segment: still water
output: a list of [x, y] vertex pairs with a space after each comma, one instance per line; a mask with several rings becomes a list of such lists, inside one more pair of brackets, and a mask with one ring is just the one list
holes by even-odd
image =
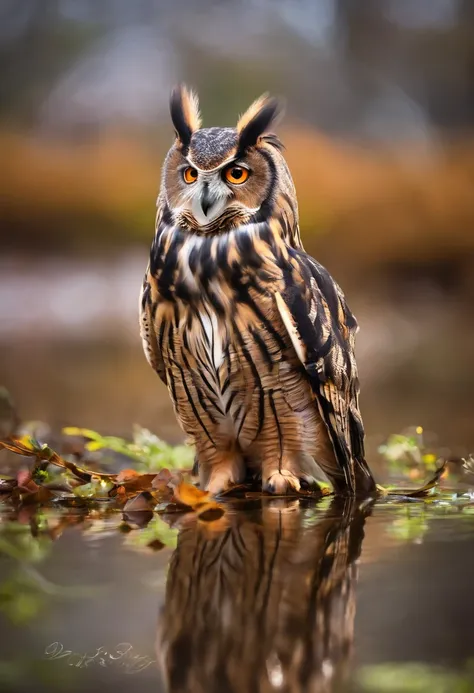
[[225, 516], [215, 523], [200, 523], [190, 514], [123, 517], [121, 513], [104, 511], [99, 504], [91, 511], [54, 508], [0, 515], [0, 691], [7, 693], [24, 691], [179, 692], [254, 692], [421, 691], [443, 693], [474, 690], [474, 680], [469, 660], [474, 654], [474, 516], [468, 501], [462, 507], [441, 498], [434, 502], [379, 503], [373, 507], [327, 498], [321, 501], [266, 499], [229, 502]]
[[[461, 506], [442, 497], [435, 503], [381, 503], [364, 509], [326, 499], [321, 502], [266, 500], [230, 504], [221, 524], [198, 524], [191, 515], [126, 517], [102, 507], [23, 509], [16, 516], [0, 503], [0, 693], [115, 692], [257, 693], [261, 692], [452, 693], [474, 692], [474, 518], [468, 500]], [[20, 419], [47, 421], [54, 432], [72, 424], [128, 437], [135, 421], [175, 444], [182, 441], [165, 388], [146, 363], [139, 343], [136, 300], [148, 249], [140, 248], [136, 254], [81, 261], [65, 258], [38, 263], [36, 258], [3, 258], [0, 262], [0, 381], [13, 395]], [[376, 452], [390, 434], [421, 424], [425, 428], [427, 444], [448, 459], [468, 456], [474, 445], [473, 411], [472, 326], [465, 321], [466, 306], [418, 286], [405, 297], [384, 297], [381, 291], [348, 290], [361, 325], [357, 353], [362, 382], [362, 402], [369, 460], [380, 482], [387, 478]], [[452, 337], [463, 324], [463, 334], [452, 360]]]

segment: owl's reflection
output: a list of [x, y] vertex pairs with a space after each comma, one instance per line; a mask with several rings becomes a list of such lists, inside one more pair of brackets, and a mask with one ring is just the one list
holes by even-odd
[[170, 693], [281, 691], [318, 693], [337, 690], [347, 672], [353, 643], [357, 562], [361, 549], [367, 512], [358, 508], [356, 502], [334, 500], [328, 509], [302, 507], [299, 501], [265, 503], [255, 509], [230, 513], [228, 527], [217, 536], [196, 522], [182, 530], [169, 569], [165, 603], [158, 627], [157, 653]]

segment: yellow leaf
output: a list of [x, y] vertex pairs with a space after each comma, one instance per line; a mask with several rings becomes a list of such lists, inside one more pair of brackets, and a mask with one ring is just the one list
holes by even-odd
[[30, 450], [34, 450], [34, 446], [29, 435], [25, 435], [18, 439], [18, 443], [19, 442], [26, 448]]
[[93, 439], [97, 437], [97, 433], [90, 429], [75, 427], [66, 427], [62, 429], [62, 433], [69, 436], [81, 436], [87, 438]]
[[174, 493], [175, 497], [178, 502], [189, 507], [194, 508], [210, 500], [210, 494], [197, 488], [193, 485], [182, 482], [174, 488]]
[[101, 443], [97, 441], [90, 441], [85, 444], [85, 449], [92, 452], [95, 451], [102, 449], [103, 447]]

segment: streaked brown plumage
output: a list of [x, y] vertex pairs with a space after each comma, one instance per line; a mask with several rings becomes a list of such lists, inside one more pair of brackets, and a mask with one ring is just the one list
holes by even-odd
[[373, 491], [375, 483], [364, 459], [363, 428], [358, 405], [358, 382], [354, 351], [354, 339], [357, 326], [342, 293], [327, 271], [303, 251], [299, 232], [297, 203], [293, 183], [276, 136], [267, 132], [278, 111], [277, 101], [262, 96], [240, 119], [236, 128], [201, 128], [196, 97], [182, 87], [172, 92], [171, 113], [177, 137], [164, 163], [154, 239], [140, 300], [141, 331], [146, 357], [168, 387], [178, 420], [196, 449], [201, 484], [214, 493], [243, 480], [249, 472], [261, 475], [264, 489], [279, 493], [311, 484], [325, 474], [339, 492]]
[[358, 500], [338, 498], [325, 511], [303, 510], [297, 501], [275, 501], [228, 515], [228, 528], [218, 533], [209, 530], [204, 522], [189, 521], [179, 534], [177, 547], [170, 562], [166, 590], [166, 599], [159, 621], [156, 643], [157, 658], [169, 693], [221, 693], [237, 693], [283, 691], [287, 693], [328, 693], [339, 690], [350, 669], [353, 647], [356, 602], [357, 564], [363, 542], [365, 518], [370, 509], [358, 510]]

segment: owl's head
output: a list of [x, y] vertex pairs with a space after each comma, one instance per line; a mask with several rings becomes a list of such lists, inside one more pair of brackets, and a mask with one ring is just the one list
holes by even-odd
[[177, 225], [201, 233], [218, 233], [253, 221], [266, 221], [280, 204], [290, 204], [295, 223], [297, 213], [293, 182], [282, 153], [282, 143], [268, 130], [278, 117], [280, 109], [277, 100], [264, 95], [255, 101], [239, 119], [236, 128], [224, 127], [202, 128], [197, 96], [185, 87], [181, 86], [174, 89], [171, 96], [170, 108], [176, 139], [165, 160], [160, 197]]

